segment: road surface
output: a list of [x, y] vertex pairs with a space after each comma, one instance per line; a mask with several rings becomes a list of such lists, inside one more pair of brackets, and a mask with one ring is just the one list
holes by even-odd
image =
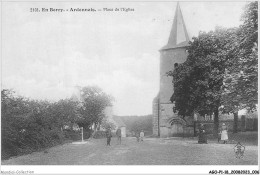
[[142, 142], [137, 142], [135, 138], [122, 138], [122, 145], [118, 144], [116, 138], [112, 138], [111, 146], [106, 146], [106, 139], [92, 139], [81, 142], [75, 142], [57, 146], [41, 152], [36, 152], [31, 154], [13, 158], [2, 161], [2, 165], [257, 165], [258, 150], [257, 146], [247, 146], [243, 158], [239, 159], [235, 157], [234, 148], [235, 144], [220, 144], [215, 141], [212, 141], [207, 144], [197, 144], [197, 139], [179, 138], [170, 138], [166, 139], [158, 138], [147, 138]]

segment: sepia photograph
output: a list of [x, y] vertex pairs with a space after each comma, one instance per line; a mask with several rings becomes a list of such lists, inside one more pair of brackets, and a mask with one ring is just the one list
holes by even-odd
[[16, 1], [2, 0], [1, 5], [1, 174], [162, 174], [259, 174], [258, 147], [258, 1], [101, 1]]

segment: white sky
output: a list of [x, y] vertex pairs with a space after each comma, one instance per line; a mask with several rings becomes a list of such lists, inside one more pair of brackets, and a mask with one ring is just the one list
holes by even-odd
[[[72, 93], [72, 87], [76, 85], [84, 86], [91, 85], [97, 85], [105, 91], [115, 97], [114, 110], [115, 115], [143, 115], [152, 113], [152, 101], [159, 91], [159, 49], [167, 43], [177, 2], [68, 2], [3, 2], [2, 10], [2, 88], [12, 88], [22, 95], [36, 99], [45, 99], [56, 100], [63, 98], [70, 97]], [[198, 35], [199, 30], [206, 31], [212, 30], [216, 26], [232, 27], [241, 24], [240, 19], [245, 2], [181, 2], [180, 4], [188, 32], [190, 37]], [[135, 12], [67, 12], [61, 13], [49, 12], [29, 13], [30, 7], [47, 8], [122, 8], [134, 8]]]

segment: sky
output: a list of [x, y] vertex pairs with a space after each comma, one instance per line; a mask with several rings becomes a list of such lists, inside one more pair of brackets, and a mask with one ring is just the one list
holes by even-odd
[[[2, 2], [2, 33], [1, 88], [13, 88], [18, 94], [34, 99], [45, 99], [53, 101], [70, 97], [75, 91], [75, 86], [98, 86], [115, 98], [113, 109], [115, 115], [143, 115], [152, 114], [152, 101], [159, 91], [159, 61], [160, 55], [159, 50], [167, 43], [177, 3], [173, 2], [152, 2]], [[241, 25], [240, 19], [245, 2], [234, 2], [180, 2], [182, 13], [190, 38], [198, 35], [199, 31], [207, 31], [214, 30], [215, 26], [232, 27]], [[91, 12], [30, 12], [30, 8], [59, 8], [63, 9], [78, 8], [86, 8], [101, 9], [101, 11]], [[103, 8], [127, 8], [134, 9], [134, 11], [103, 11]]]

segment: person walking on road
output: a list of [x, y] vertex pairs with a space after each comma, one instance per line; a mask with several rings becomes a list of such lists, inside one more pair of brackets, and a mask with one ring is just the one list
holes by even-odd
[[119, 142], [120, 145], [121, 143], [121, 129], [119, 127], [116, 132], [118, 142]]
[[203, 143], [207, 144], [207, 140], [205, 128], [203, 124], [201, 123], [199, 127], [198, 142], [200, 144], [205, 144]]
[[227, 125], [226, 127], [225, 123], [223, 123], [222, 126], [221, 136], [221, 140], [225, 141], [222, 143], [225, 144], [226, 144], [228, 139]]
[[137, 131], [136, 130], [135, 135], [137, 141], [138, 143], [140, 139], [139, 136], [139, 132]]
[[140, 141], [143, 141], [144, 136], [144, 132], [143, 129], [140, 133]]
[[108, 127], [108, 128], [106, 132], [107, 142], [107, 146], [112, 146], [110, 144], [112, 135], [111, 128], [112, 127]]

